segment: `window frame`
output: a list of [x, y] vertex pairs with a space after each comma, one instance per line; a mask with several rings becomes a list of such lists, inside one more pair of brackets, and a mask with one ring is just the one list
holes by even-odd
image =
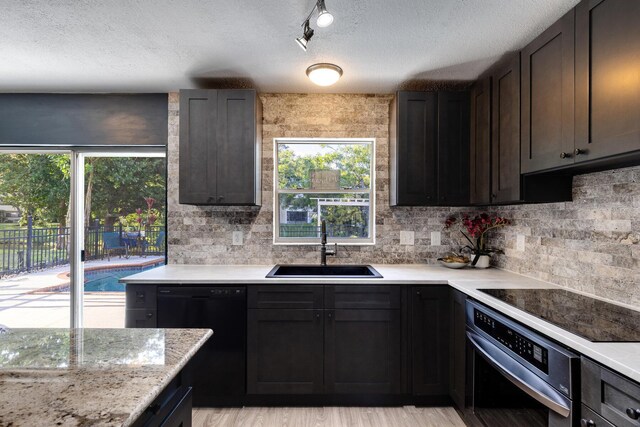
[[[375, 217], [376, 209], [376, 189], [375, 185], [376, 177], [376, 138], [286, 138], [273, 138], [273, 245], [320, 245], [320, 239], [316, 238], [280, 237], [280, 219], [279, 196], [281, 194], [369, 194], [369, 238], [328, 238], [328, 243], [335, 243], [348, 246], [366, 246], [375, 245], [376, 229]], [[278, 144], [284, 143], [309, 144], [362, 144], [371, 146], [370, 179], [370, 186], [367, 190], [354, 191], [353, 189], [343, 190], [279, 189], [278, 162]]]

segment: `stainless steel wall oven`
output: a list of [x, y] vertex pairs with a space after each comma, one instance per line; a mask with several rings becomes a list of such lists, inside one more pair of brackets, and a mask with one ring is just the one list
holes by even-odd
[[470, 376], [472, 392], [472, 402], [468, 412], [475, 420], [488, 427], [541, 426], [564, 427], [579, 425], [579, 356], [510, 319], [475, 301], [467, 300], [466, 307], [467, 339], [468, 355], [472, 372]]

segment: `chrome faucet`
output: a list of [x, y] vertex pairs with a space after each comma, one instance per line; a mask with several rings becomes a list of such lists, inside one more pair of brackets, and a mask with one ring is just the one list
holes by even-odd
[[321, 224], [321, 265], [326, 267], [327, 263], [327, 256], [336, 256], [338, 251], [337, 248], [337, 243], [333, 244], [335, 245], [333, 250], [326, 248], [327, 240], [326, 221], [322, 219]]

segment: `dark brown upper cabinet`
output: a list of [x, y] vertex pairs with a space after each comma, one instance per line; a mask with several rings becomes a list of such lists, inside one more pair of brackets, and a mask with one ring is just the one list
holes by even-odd
[[514, 54], [492, 72], [492, 127], [491, 150], [491, 193], [490, 198], [492, 203], [505, 203], [521, 201], [520, 147], [520, 54]]
[[180, 139], [179, 162], [179, 201], [184, 204], [205, 205], [260, 205], [261, 111], [261, 104], [255, 90], [181, 90], [180, 95]]
[[486, 205], [490, 203], [491, 183], [491, 77], [486, 77], [477, 81], [471, 88], [470, 127], [470, 203], [476, 205]]
[[391, 196], [391, 206], [421, 206], [437, 204], [437, 94], [433, 92], [401, 92], [397, 93], [394, 106], [391, 110], [390, 148]]
[[469, 92], [415, 92], [399, 91], [391, 111], [390, 141], [390, 167], [391, 173], [390, 202], [392, 206], [423, 206], [444, 205], [448, 206], [468, 204], [469, 196]]
[[521, 172], [526, 174], [561, 167], [573, 163], [574, 139], [574, 33], [575, 11], [572, 10], [555, 23], [521, 51], [522, 70], [521, 77]]
[[576, 162], [588, 161], [640, 150], [640, 0], [584, 0], [576, 7], [576, 36], [575, 45], [576, 81], [575, 106], [576, 132], [574, 156]]
[[471, 94], [471, 204], [482, 205], [517, 202], [521, 200], [520, 149], [520, 60], [519, 53], [506, 58], [491, 69], [472, 86]]
[[438, 205], [453, 206], [469, 204], [469, 148], [470, 144], [469, 97], [469, 92], [438, 92]]

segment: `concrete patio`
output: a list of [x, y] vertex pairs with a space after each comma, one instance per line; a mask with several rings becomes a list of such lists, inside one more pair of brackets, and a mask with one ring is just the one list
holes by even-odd
[[[68, 291], [48, 291], [47, 288], [62, 286], [69, 283], [68, 274], [70, 266], [66, 265], [30, 273], [17, 275], [0, 280], [0, 324], [12, 327], [69, 327], [70, 321], [70, 295]], [[125, 299], [124, 292], [84, 292], [84, 327], [106, 327], [113, 328], [124, 327]], [[139, 265], [154, 262], [162, 261], [164, 257], [152, 256], [145, 257], [133, 256], [127, 259], [123, 258], [112, 258], [111, 261], [103, 260], [89, 261], [85, 263], [85, 270], [103, 267], [115, 268]]]

